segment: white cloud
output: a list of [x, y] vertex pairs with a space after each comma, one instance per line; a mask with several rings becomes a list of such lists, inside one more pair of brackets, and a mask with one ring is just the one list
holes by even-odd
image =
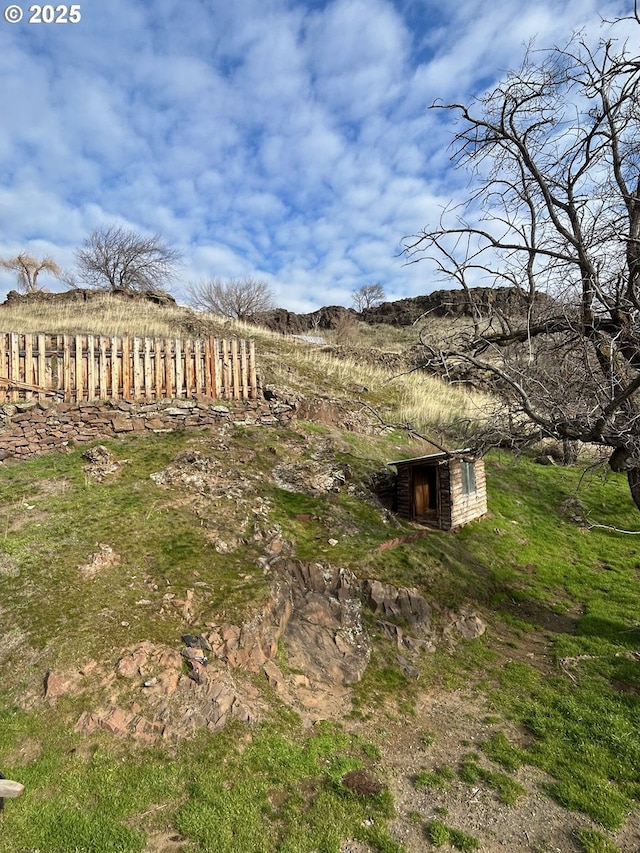
[[[425, 291], [436, 285], [420, 265], [404, 266], [398, 255], [401, 238], [434, 220], [459, 190], [465, 176], [452, 174], [449, 158], [450, 115], [426, 109], [435, 98], [467, 97], [519, 62], [523, 43], [537, 33], [541, 45], [561, 41], [579, 24], [597, 21], [597, 12], [614, 14], [621, 2], [542, 0], [529, 9], [514, 1], [462, 0], [453, 6], [434, 0], [343, 0], [321, 3], [296, 0], [238, 0], [232, 4], [159, 0], [114, 0], [82, 8], [83, 20], [75, 26], [0, 27], [0, 96], [5, 106], [0, 131], [0, 198], [2, 222], [0, 256], [24, 250], [53, 256], [66, 267], [90, 230], [115, 221], [146, 233], [157, 233], [184, 252], [183, 283], [208, 275], [226, 277], [258, 274], [270, 279], [283, 307], [308, 310], [328, 302], [350, 303], [352, 289], [377, 280], [395, 297]], [[0, 279], [0, 298], [14, 283], [3, 273]]]

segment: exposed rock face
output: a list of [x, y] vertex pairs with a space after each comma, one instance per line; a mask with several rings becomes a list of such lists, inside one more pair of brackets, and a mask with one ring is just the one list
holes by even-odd
[[[424, 314], [447, 317], [472, 316], [475, 311], [479, 317], [488, 317], [498, 313], [513, 317], [527, 311], [526, 301], [520, 292], [513, 288], [474, 288], [470, 290], [471, 297], [463, 290], [439, 290], [428, 294], [379, 304], [359, 314], [350, 309], [337, 306], [328, 306], [308, 314], [296, 314], [280, 308], [260, 315], [254, 318], [257, 323], [284, 334], [302, 334], [314, 331], [334, 328], [341, 315], [345, 313], [353, 314], [357, 319], [370, 324], [384, 323], [396, 326], [409, 326]], [[553, 308], [554, 300], [542, 292], [535, 297], [540, 310]]]
[[366, 602], [374, 614], [401, 619], [405, 621], [413, 632], [426, 635], [430, 633], [431, 607], [415, 588], [397, 588], [391, 585], [385, 585], [376, 580], [368, 580], [363, 583], [363, 594]]
[[302, 670], [311, 682], [339, 687], [357, 682], [362, 678], [370, 657], [370, 645], [362, 625], [362, 606], [357, 578], [349, 571], [290, 560], [285, 567], [292, 580], [292, 613], [284, 634], [284, 639], [289, 666]]
[[103, 298], [107, 294], [117, 299], [124, 299], [129, 301], [148, 302], [163, 306], [177, 306], [176, 300], [167, 292], [155, 290], [133, 291], [122, 288], [117, 288], [113, 290], [75, 288], [62, 292], [51, 292], [40, 290], [23, 294], [13, 290], [8, 293], [4, 305], [8, 305], [50, 302], [57, 304], [66, 303], [89, 302], [98, 298]]
[[338, 306], [328, 306], [307, 314], [298, 314], [282, 309], [276, 309], [256, 315], [253, 319], [256, 323], [277, 332], [294, 335], [330, 329], [334, 328], [343, 315], [350, 314], [357, 316], [353, 310]]
[[[464, 290], [441, 290], [425, 295], [382, 304], [369, 309], [359, 318], [368, 323], [385, 323], [397, 326], [411, 325], [423, 314], [428, 313], [433, 316], [450, 317], [472, 316], [489, 317], [497, 313], [509, 316], [516, 316], [526, 312], [528, 307], [524, 296], [514, 288], [479, 288], [471, 288], [468, 295]], [[553, 307], [554, 299], [542, 293], [537, 295], [536, 302], [540, 309]]]
[[[433, 651], [439, 641], [453, 647], [457, 638], [474, 639], [487, 627], [474, 610], [438, 611], [440, 627], [437, 632], [432, 625], [432, 607], [415, 588], [399, 588], [374, 580], [360, 581], [350, 572], [342, 568], [281, 558], [272, 565], [273, 577], [270, 597], [263, 607], [242, 625], [212, 623], [204, 633], [182, 634], [182, 649], [142, 641], [122, 651], [112, 668], [105, 674], [94, 661], [74, 672], [47, 674], [44, 697], [53, 702], [66, 693], [84, 691], [87, 676], [93, 674], [110, 697], [103, 706], [83, 713], [76, 723], [76, 731], [92, 732], [100, 728], [119, 736], [133, 735], [142, 741], [184, 737], [201, 728], [217, 729], [232, 719], [252, 722], [267, 714], [267, 701], [250, 676], [262, 674], [275, 693], [310, 721], [344, 714], [350, 707], [350, 686], [362, 679], [372, 651], [363, 623], [363, 606], [378, 616], [377, 628], [397, 646], [399, 664], [408, 677], [419, 677], [419, 671], [405, 655]], [[131, 684], [138, 687], [138, 700], [121, 703], [119, 697], [131, 694]], [[275, 659], [280, 645], [286, 653], [286, 669], [279, 667]]]

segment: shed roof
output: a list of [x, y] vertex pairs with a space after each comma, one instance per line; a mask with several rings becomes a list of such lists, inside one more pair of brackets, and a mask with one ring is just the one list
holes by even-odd
[[401, 466], [411, 464], [417, 464], [423, 462], [435, 462], [471, 453], [470, 447], [451, 451], [442, 451], [412, 458], [388, 462], [387, 465]]

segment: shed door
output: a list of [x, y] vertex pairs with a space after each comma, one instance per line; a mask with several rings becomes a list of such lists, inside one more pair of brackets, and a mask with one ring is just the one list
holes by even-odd
[[427, 467], [417, 467], [413, 469], [413, 511], [414, 517], [420, 517], [436, 514], [438, 505], [437, 496], [437, 468], [435, 465]]

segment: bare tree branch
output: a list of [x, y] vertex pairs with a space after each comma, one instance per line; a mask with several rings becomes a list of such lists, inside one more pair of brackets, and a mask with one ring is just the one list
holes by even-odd
[[[518, 444], [536, 435], [601, 445], [611, 450], [610, 466], [628, 473], [631, 495], [640, 509], [640, 145], [640, 58], [614, 36], [623, 19], [615, 22], [610, 37], [594, 45], [577, 36], [563, 48], [526, 52], [523, 64], [492, 91], [469, 104], [433, 104], [433, 108], [458, 114], [460, 125], [453, 140], [453, 161], [472, 172], [476, 184], [465, 204], [444, 210], [439, 223], [404, 241], [407, 264], [429, 259], [438, 273], [463, 289], [471, 307], [474, 328], [450, 346], [425, 347], [425, 363], [451, 377], [470, 371], [488, 376], [504, 400], [502, 422], [489, 425], [482, 440], [487, 445], [508, 434]], [[522, 316], [490, 318], [474, 298], [475, 285], [488, 279], [496, 286], [507, 286], [519, 293], [528, 307]], [[637, 4], [633, 16], [624, 19], [640, 24]], [[554, 300], [540, 301], [540, 294], [554, 296]]]
[[373, 284], [363, 285], [352, 293], [352, 304], [355, 311], [361, 313], [383, 302], [385, 298], [385, 293], [382, 284], [378, 282]]
[[18, 289], [25, 293], [32, 293], [41, 289], [38, 279], [40, 273], [46, 272], [59, 279], [62, 278], [62, 270], [49, 256], [39, 260], [26, 253], [21, 253], [12, 258], [0, 259], [0, 266], [15, 273], [17, 277]]
[[86, 240], [83, 247], [75, 252], [80, 279], [88, 286], [111, 290], [143, 291], [148, 290], [164, 291], [173, 279], [181, 259], [181, 253], [167, 246], [159, 235], [146, 237], [118, 226], [109, 226], [94, 231]]
[[188, 286], [189, 300], [192, 307], [222, 316], [245, 321], [250, 320], [259, 314], [269, 310], [273, 305], [273, 297], [269, 284], [265, 281], [252, 278], [223, 280], [219, 279], [210, 279]]

